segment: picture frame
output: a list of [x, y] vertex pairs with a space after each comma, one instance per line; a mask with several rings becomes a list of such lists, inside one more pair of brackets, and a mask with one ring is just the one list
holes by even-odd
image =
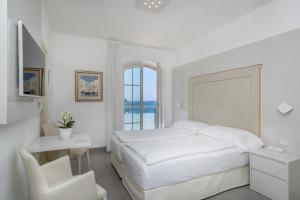
[[24, 68], [23, 73], [23, 88], [24, 94], [39, 96], [43, 96], [43, 68]]
[[102, 102], [103, 100], [103, 72], [90, 71], [86, 71], [76, 70], [75, 73], [75, 101], [78, 102]]

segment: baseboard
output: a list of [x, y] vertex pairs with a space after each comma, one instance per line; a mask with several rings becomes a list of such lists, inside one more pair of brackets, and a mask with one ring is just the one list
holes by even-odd
[[89, 149], [90, 151], [95, 152], [101, 152], [106, 151], [106, 147], [105, 146], [103, 147], [94, 147]]

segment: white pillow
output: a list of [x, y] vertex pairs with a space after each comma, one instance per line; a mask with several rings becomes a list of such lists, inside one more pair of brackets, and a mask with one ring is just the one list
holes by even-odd
[[182, 128], [187, 130], [193, 133], [198, 134], [199, 131], [208, 127], [210, 126], [206, 124], [201, 122], [186, 120], [180, 120], [178, 121], [177, 121], [170, 127], [175, 128]]
[[262, 147], [263, 143], [261, 139], [254, 134], [250, 132], [243, 130], [235, 128], [228, 127], [222, 126], [211, 126], [211, 127], [204, 129], [203, 129], [198, 133], [202, 134], [222, 140], [235, 144], [235, 145], [240, 152], [250, 152], [258, 149]]

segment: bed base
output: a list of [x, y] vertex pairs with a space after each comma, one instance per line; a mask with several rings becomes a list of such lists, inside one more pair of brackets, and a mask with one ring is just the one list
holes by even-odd
[[118, 159], [114, 152], [111, 152], [111, 162], [113, 166], [116, 170], [120, 178], [124, 177], [123, 176], [123, 170], [121, 166], [121, 163]]
[[233, 188], [244, 186], [249, 184], [249, 166], [239, 168], [216, 174], [195, 179], [181, 183], [149, 190], [144, 190], [131, 181], [121, 163], [117, 158], [117, 156], [112, 151], [111, 156], [111, 161], [113, 166], [122, 180], [123, 184], [129, 193], [133, 200], [173, 200], [177, 199], [188, 200], [198, 200], [206, 198], [217, 194]]
[[144, 190], [135, 185], [128, 177], [124, 172], [122, 180], [123, 184], [133, 199], [134, 200], [198, 200], [206, 198], [236, 187], [244, 186], [249, 184], [249, 166], [243, 167], [213, 175], [202, 177], [181, 183], [149, 190]]

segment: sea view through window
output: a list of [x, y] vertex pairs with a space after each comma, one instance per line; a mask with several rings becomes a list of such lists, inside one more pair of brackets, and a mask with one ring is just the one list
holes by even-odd
[[158, 116], [157, 86], [157, 71], [153, 69], [145, 67], [133, 67], [124, 70], [124, 130], [132, 130], [153, 129], [157, 128]]

